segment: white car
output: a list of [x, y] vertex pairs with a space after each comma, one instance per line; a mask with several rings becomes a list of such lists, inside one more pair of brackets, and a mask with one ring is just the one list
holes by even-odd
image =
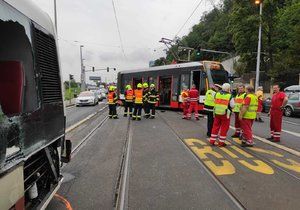
[[98, 97], [96, 93], [94, 92], [88, 91], [84, 91], [86, 92], [81, 92], [77, 98], [76, 99], [76, 103], [75, 101], [76, 106], [90, 105], [94, 105], [98, 104]]

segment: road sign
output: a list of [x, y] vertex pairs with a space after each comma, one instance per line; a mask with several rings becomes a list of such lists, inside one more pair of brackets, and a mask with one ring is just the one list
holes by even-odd
[[101, 81], [101, 77], [97, 76], [90, 76], [89, 79], [93, 81]]

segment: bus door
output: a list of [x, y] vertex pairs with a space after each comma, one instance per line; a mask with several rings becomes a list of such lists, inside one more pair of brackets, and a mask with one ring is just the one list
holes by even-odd
[[169, 106], [171, 101], [171, 89], [172, 77], [170, 76], [166, 77], [160, 77], [159, 80], [159, 90], [160, 102], [160, 106]]
[[131, 88], [136, 89], [137, 89], [137, 84], [141, 83], [142, 85], [143, 80], [142, 82], [142, 78], [133, 78], [133, 87]]
[[207, 87], [206, 89], [207, 84], [206, 83], [206, 79], [207, 77], [205, 72], [200, 70], [196, 70], [191, 72], [191, 87], [193, 83], [194, 84], [195, 84], [197, 89], [199, 92], [199, 101], [200, 103], [204, 103], [204, 100], [206, 91]]

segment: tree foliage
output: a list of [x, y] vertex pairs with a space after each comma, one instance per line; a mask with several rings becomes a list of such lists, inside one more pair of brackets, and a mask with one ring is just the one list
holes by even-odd
[[[237, 70], [239, 74], [247, 73], [255, 70], [256, 64], [258, 36], [258, 31], [260, 20], [262, 24], [262, 49], [261, 70], [266, 72], [269, 77], [278, 80], [284, 75], [291, 75], [295, 78], [295, 74], [299, 73], [300, 65], [299, 53], [300, 45], [300, 0], [263, 0], [263, 14], [261, 18], [259, 15], [259, 6], [254, 4], [254, 0], [223, 0], [221, 4], [202, 16], [198, 24], [194, 25], [189, 33], [185, 36], [181, 37], [178, 41], [167, 53], [166, 62], [170, 63], [175, 59], [171, 51], [178, 53], [181, 59], [187, 59], [187, 53], [177, 51], [179, 45], [195, 48], [199, 47], [214, 50], [225, 51], [240, 56], [240, 62]], [[192, 61], [209, 59], [218, 60], [225, 59], [224, 55], [208, 53], [201, 53], [200, 58], [196, 56], [195, 50], [190, 57]], [[162, 62], [156, 61], [159, 66]]]

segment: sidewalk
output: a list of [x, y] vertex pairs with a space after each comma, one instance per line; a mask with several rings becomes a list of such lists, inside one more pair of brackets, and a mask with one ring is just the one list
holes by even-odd
[[74, 98], [70, 100], [65, 100], [64, 103], [65, 107], [73, 106], [75, 103], [75, 98]]

